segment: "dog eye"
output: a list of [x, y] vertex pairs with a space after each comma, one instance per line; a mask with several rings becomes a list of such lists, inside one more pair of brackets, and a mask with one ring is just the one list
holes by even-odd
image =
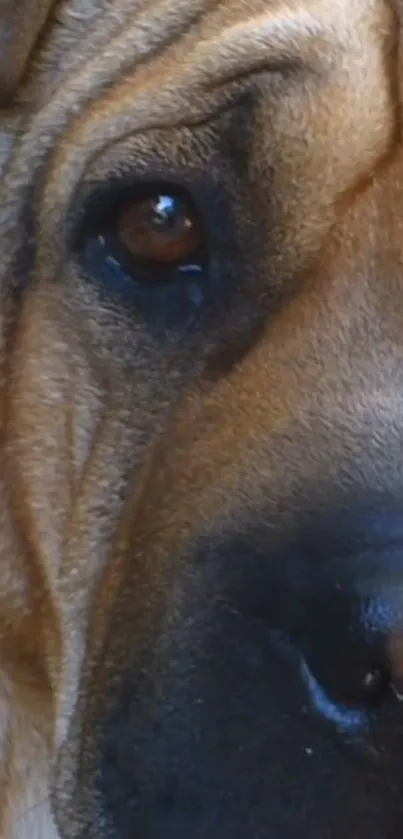
[[168, 186], [140, 184], [133, 188], [118, 189], [99, 197], [93, 196], [87, 206], [78, 241], [79, 248], [84, 249], [91, 263], [103, 261], [108, 271], [114, 272], [116, 280], [120, 277], [153, 287], [161, 286], [182, 280], [182, 285], [206, 278], [207, 256], [207, 233], [202, 215], [189, 193]]
[[161, 265], [178, 265], [187, 261], [200, 249], [204, 241], [204, 232], [201, 218], [190, 201], [186, 197], [160, 192], [134, 202], [125, 207], [117, 219], [116, 232], [120, 244], [132, 258]]

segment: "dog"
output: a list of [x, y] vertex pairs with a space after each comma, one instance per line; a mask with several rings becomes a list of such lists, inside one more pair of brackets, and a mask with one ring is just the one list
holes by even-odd
[[402, 5], [395, 0], [3, 0], [0, 11], [1, 450], [0, 677], [0, 835], [6, 839], [333, 839], [400, 839], [403, 827], [403, 296]]

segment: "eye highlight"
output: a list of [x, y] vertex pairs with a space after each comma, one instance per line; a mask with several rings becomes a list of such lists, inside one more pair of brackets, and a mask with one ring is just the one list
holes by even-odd
[[82, 267], [83, 276], [99, 290], [109, 301], [115, 300], [144, 319], [156, 334], [164, 334], [168, 331], [192, 327], [211, 312], [222, 275], [217, 271], [217, 254], [222, 242], [217, 243], [216, 226], [210, 224], [210, 211], [214, 216], [217, 200], [215, 192], [206, 197], [198, 182], [187, 188], [173, 181], [130, 178], [126, 177], [90, 186], [79, 207], [78, 223], [72, 229], [72, 248], [75, 258]]
[[115, 272], [117, 284], [132, 282], [144, 288], [148, 285], [150, 289], [177, 284], [207, 282], [208, 236], [204, 217], [189, 192], [169, 184], [149, 182], [130, 185], [116, 186], [102, 193], [94, 193], [87, 203], [77, 241], [78, 249], [87, 254], [90, 262], [103, 260], [106, 272]]
[[205, 235], [201, 218], [192, 203], [183, 196], [162, 192], [157, 192], [139, 200], [134, 201], [126, 206], [118, 217], [116, 223], [116, 232], [120, 245], [124, 247], [132, 258], [162, 265], [179, 265], [190, 259], [204, 244]]

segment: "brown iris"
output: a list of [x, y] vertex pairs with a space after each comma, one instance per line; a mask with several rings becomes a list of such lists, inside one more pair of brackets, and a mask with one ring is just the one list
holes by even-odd
[[179, 196], [161, 193], [157, 193], [131, 204], [124, 209], [117, 222], [117, 233], [120, 243], [133, 258], [162, 265], [181, 264], [188, 260], [204, 244], [204, 235], [203, 224], [197, 211], [189, 200]]

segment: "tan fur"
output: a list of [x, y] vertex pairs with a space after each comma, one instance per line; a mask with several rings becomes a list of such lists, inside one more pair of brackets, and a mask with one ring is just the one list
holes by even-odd
[[26, 68], [31, 51], [48, 15], [52, 4], [52, 0], [6, 0], [2, 0], [1, 13], [0, 44], [1, 63], [0, 68], [0, 96], [3, 104], [12, 97]]
[[[402, 389], [393, 363], [402, 361], [403, 291], [403, 164], [400, 151], [398, 9], [382, 0], [117, 0], [62, 0], [54, 9], [35, 51], [29, 52], [48, 4], [24, 4], [30, 30], [10, 71], [0, 65], [0, 85], [13, 101], [0, 120], [1, 427], [0, 690], [0, 835], [6, 839], [56, 839], [48, 797], [54, 764], [76, 701], [90, 619], [94, 648], [118, 585], [126, 543], [156, 565], [196, 530], [207, 532], [238, 526], [270, 473], [274, 487], [273, 507], [297, 491], [304, 476], [314, 483], [325, 470], [342, 489], [344, 482], [394, 486], [400, 479]], [[125, 158], [146, 169], [150, 145], [168, 162], [180, 154], [167, 132], [173, 127], [185, 138], [226, 102], [236, 79], [241, 86], [258, 73], [265, 97], [256, 117], [255, 139], [275, 177], [276, 206], [270, 229], [272, 286], [290, 302], [265, 324], [263, 336], [255, 346], [247, 334], [248, 355], [226, 375], [216, 379], [208, 371], [222, 359], [221, 338], [227, 336], [231, 356], [242, 336], [241, 310], [251, 325], [260, 312], [254, 297], [232, 303], [226, 320], [206, 350], [203, 332], [159, 340], [140, 317], [135, 323], [118, 307], [112, 310], [83, 279], [68, 252], [67, 217], [80, 189], [107, 166], [108, 148], [129, 136], [137, 140]], [[287, 84], [274, 72], [280, 58], [307, 68]], [[29, 252], [35, 237], [35, 269], [26, 277], [19, 262], [22, 243]], [[384, 293], [375, 284], [379, 264], [391, 280]], [[385, 462], [375, 456], [385, 434], [390, 442]], [[44, 168], [39, 187], [34, 180], [40, 166]], [[314, 448], [309, 428], [317, 421]], [[28, 216], [34, 201], [35, 219]]]

